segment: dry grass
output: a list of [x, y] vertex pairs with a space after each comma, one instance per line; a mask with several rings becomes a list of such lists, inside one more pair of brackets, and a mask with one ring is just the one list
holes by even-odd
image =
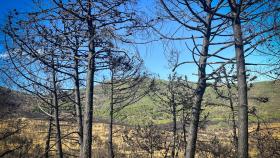
[[[21, 121], [24, 127], [20, 132], [18, 136], [20, 136], [32, 140], [32, 148], [31, 146], [30, 151], [37, 149], [34, 147], [41, 147], [41, 149], [44, 149], [47, 133], [48, 121], [46, 120], [29, 119], [21, 118]], [[68, 154], [69, 157], [74, 157], [70, 155], [77, 155], [79, 147], [76, 130], [75, 123], [73, 123], [62, 121], [62, 131], [64, 139], [63, 140], [63, 146], [64, 152]], [[94, 153], [100, 155], [96, 157], [106, 157], [107, 149], [108, 125], [101, 123], [94, 123], [93, 128], [94, 141], [93, 148]], [[198, 137], [200, 141], [205, 141], [210, 139], [208, 138], [212, 138], [217, 135], [222, 144], [230, 144], [231, 134], [231, 130], [223, 128], [213, 128], [210, 126], [205, 130], [201, 130]], [[116, 147], [117, 154], [121, 157], [129, 157], [131, 154], [133, 149], [129, 145], [124, 142], [123, 137], [123, 131], [125, 127], [118, 125], [114, 126], [114, 143]], [[273, 137], [279, 139], [280, 137], [280, 123], [270, 123], [265, 126], [262, 126], [261, 130], [271, 129]], [[1, 120], [0, 126], [0, 130], [2, 133], [9, 128], [11, 128], [11, 122], [15, 122], [15, 120]], [[4, 151], [7, 147], [11, 148], [15, 147], [16, 142], [12, 141], [0, 141], [0, 151]], [[250, 148], [250, 155], [255, 158], [257, 152], [255, 148]], [[250, 127], [250, 132], [254, 132], [257, 128], [257, 124], [252, 124]], [[162, 153], [163, 152], [159, 151], [154, 154], [156, 158], [157, 157], [162, 157]], [[141, 157], [148, 157], [142, 150], [137, 153], [143, 153]], [[54, 140], [53, 136], [51, 145], [54, 145], [53, 149], [55, 149]], [[183, 157], [183, 152], [179, 152], [179, 157]], [[53, 156], [55, 154], [55, 150], [51, 152]], [[251, 141], [251, 145], [254, 146], [253, 141]], [[100, 156], [103, 154], [104, 156]]]

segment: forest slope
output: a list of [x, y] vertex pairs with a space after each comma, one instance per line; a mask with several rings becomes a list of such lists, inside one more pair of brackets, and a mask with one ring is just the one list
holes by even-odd
[[[260, 118], [266, 121], [274, 122], [278, 122], [280, 119], [280, 83], [271, 81], [255, 82], [249, 92], [249, 109], [256, 109], [255, 112]], [[145, 96], [144, 98], [120, 111], [116, 117], [119, 122], [124, 122], [130, 124], [137, 124], [151, 120], [159, 124], [162, 124], [171, 122], [171, 115], [163, 111], [159, 104], [155, 104], [149, 96]], [[0, 87], [0, 104], [1, 114], [17, 116], [32, 117], [44, 117], [44, 115], [39, 115], [37, 105], [38, 103], [29, 95], [22, 93], [10, 90], [6, 88]], [[228, 104], [225, 101], [217, 99], [217, 96], [212, 88], [207, 88], [204, 101], [206, 102], [205, 105], [203, 115], [209, 114], [208, 119], [213, 122], [224, 122], [228, 119], [230, 112], [230, 108], [222, 106], [222, 104]], [[95, 104], [94, 117], [100, 119], [107, 119], [108, 115], [108, 110], [109, 102], [106, 96], [102, 92], [101, 88], [97, 86], [96, 93], [97, 95], [95, 96], [96, 100]], [[207, 105], [207, 102], [216, 102], [218, 105]], [[259, 98], [267, 98], [266, 102], [259, 101]], [[256, 117], [250, 117], [250, 121], [256, 121]], [[221, 105], [218, 103], [222, 103]]]

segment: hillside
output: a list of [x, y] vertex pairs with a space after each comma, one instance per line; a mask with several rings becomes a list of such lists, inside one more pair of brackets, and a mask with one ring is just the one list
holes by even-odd
[[[266, 121], [272, 122], [280, 120], [280, 83], [271, 81], [255, 82], [250, 89], [248, 94], [249, 102], [249, 110], [256, 109], [255, 113], [258, 115], [261, 120]], [[162, 124], [171, 122], [171, 115], [164, 112], [162, 112], [162, 107], [155, 104], [149, 96], [146, 96], [138, 102], [122, 110], [118, 116], [118, 120], [125, 120], [125, 122], [129, 122], [131, 124], [137, 124], [148, 120], [152, 120], [157, 123]], [[212, 88], [207, 88], [204, 99], [203, 115], [209, 114], [208, 119], [213, 122], [227, 122], [230, 112], [230, 108], [223, 106], [222, 105], [223, 104], [229, 104], [223, 100], [219, 99]], [[96, 108], [95, 115], [106, 119], [108, 115], [108, 105], [104, 105], [100, 108]], [[256, 117], [249, 114], [249, 120], [252, 122], [256, 122]], [[258, 98], [268, 98], [267, 102], [261, 102]], [[206, 102], [217, 103], [217, 105], [208, 105]], [[220, 106], [219, 107], [219, 103], [222, 103]]]
[[16, 91], [14, 91], [4, 87], [0, 87], [0, 118], [6, 117], [4, 118], [11, 117], [38, 117], [42, 116], [39, 112], [35, 112], [34, 109], [36, 109], [36, 102], [34, 96], [28, 95], [28, 94]]
[[[280, 121], [280, 82], [265, 81], [261, 82], [254, 83], [252, 88], [249, 91], [249, 105], [250, 109], [254, 106], [256, 109], [256, 114], [262, 119], [266, 121]], [[171, 115], [166, 113], [162, 111], [162, 107], [157, 104], [155, 104], [149, 96], [146, 96], [139, 101], [125, 108], [117, 114], [117, 122], [124, 122], [130, 124], [137, 124], [151, 120], [159, 124], [163, 124], [171, 122]], [[1, 115], [17, 116], [32, 117], [44, 117], [38, 113], [38, 109], [31, 96], [23, 93], [13, 91], [6, 88], [0, 87], [0, 99]], [[217, 105], [213, 106], [206, 103], [204, 109], [203, 115], [209, 114], [208, 119], [213, 122], [226, 122], [229, 116], [230, 109], [226, 107]], [[105, 95], [103, 94], [100, 86], [97, 86], [95, 94], [96, 101], [95, 102], [94, 117], [100, 119], [108, 119], [108, 110], [109, 102]], [[220, 103], [226, 104], [223, 100], [218, 100], [215, 94], [213, 89], [209, 88], [206, 90], [205, 99], [203, 100]], [[261, 102], [256, 99], [260, 97], [266, 98], [269, 100], [266, 102]], [[250, 121], [256, 121], [256, 117], [250, 116]]]

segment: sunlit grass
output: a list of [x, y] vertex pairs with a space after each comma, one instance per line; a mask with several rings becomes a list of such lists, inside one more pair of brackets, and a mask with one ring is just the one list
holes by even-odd
[[[21, 118], [23, 124], [26, 125], [21, 131], [20, 135], [33, 140], [33, 151], [35, 146], [40, 146], [44, 149], [47, 134], [48, 120], [29, 119]], [[220, 125], [214, 124], [215, 125], [210, 125], [205, 129], [200, 130], [198, 136], [199, 140], [207, 141], [214, 136], [218, 136], [223, 141], [222, 143], [228, 144], [230, 141], [232, 133], [231, 128], [224, 125]], [[79, 148], [79, 145], [77, 141], [77, 133], [73, 133], [74, 132], [77, 130], [75, 124], [70, 122], [61, 121], [62, 126], [62, 130], [63, 136], [73, 132], [70, 136], [63, 139], [63, 148], [65, 152], [75, 154], [77, 155], [77, 152]], [[102, 151], [106, 153], [107, 151], [108, 125], [101, 123], [94, 123], [93, 126], [93, 137], [94, 135], [93, 151]], [[123, 135], [122, 131], [125, 127], [117, 124], [114, 128], [114, 143], [117, 147], [117, 152], [124, 155], [129, 155], [131, 152], [131, 148], [124, 141], [122, 137]], [[260, 127], [264, 128], [273, 129], [273, 137], [280, 138], [280, 123], [268, 123]], [[8, 127], [9, 122], [12, 122], [12, 120], [4, 120], [6, 121], [1, 121], [0, 126], [1, 132]], [[249, 132], [256, 130], [258, 124], [250, 124]], [[255, 148], [250, 148], [250, 154], [253, 158], [257, 152]], [[5, 147], [13, 147], [15, 142], [11, 141], [6, 144], [5, 143]], [[161, 157], [161, 152], [155, 152], [155, 157]], [[51, 145], [55, 149], [54, 140], [53, 137]], [[4, 144], [2, 144], [0, 149], [3, 150]], [[55, 154], [54, 150], [50, 153]], [[183, 155], [183, 153], [181, 152], [178, 154]], [[158, 122], [159, 124], [164, 122]]]

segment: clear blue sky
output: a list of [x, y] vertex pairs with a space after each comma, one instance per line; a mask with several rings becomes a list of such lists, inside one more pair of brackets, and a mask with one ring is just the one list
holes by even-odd
[[[145, 62], [147, 69], [151, 72], [160, 76], [160, 78], [167, 79], [168, 74], [172, 71], [168, 67], [167, 56], [165, 55], [169, 53], [165, 50], [162, 42], [155, 42], [153, 43], [139, 46], [138, 49], [141, 55]], [[15, 8], [20, 11], [21, 10], [29, 10], [32, 8], [32, 4], [31, 0], [0, 0], [0, 26], [5, 22], [7, 14], [9, 10], [13, 10]], [[189, 80], [196, 81], [196, 76], [192, 74], [197, 74], [197, 67], [193, 64], [189, 64], [184, 66], [183, 66], [178, 69], [178, 73], [181, 74], [187, 75]], [[170, 45], [177, 50], [181, 52], [181, 61], [186, 60], [191, 62], [192, 59], [189, 53], [188, 53], [184, 42], [175, 43]], [[266, 61], [266, 59], [262, 57], [258, 56], [250, 56], [247, 60], [247, 62], [258, 63], [262, 63]], [[152, 6], [151, 1], [147, 0], [140, 0], [141, 6], [150, 11], [155, 11], [155, 8], [149, 7]], [[226, 50], [227, 56], [234, 56], [234, 52], [233, 48]], [[3, 47], [0, 43], [0, 53], [3, 53]], [[264, 78], [259, 78], [259, 80], [264, 80]]]
[[[32, 3], [31, 2], [33, 1], [29, 0], [0, 0], [0, 25], [2, 28], [2, 25], [6, 22], [7, 18], [8, 12], [14, 9], [23, 10], [25, 10], [30, 7]], [[0, 51], [1, 51], [0, 53], [3, 53], [3, 47], [1, 43], [0, 46]], [[2, 35], [0, 39], [2, 40]]]

